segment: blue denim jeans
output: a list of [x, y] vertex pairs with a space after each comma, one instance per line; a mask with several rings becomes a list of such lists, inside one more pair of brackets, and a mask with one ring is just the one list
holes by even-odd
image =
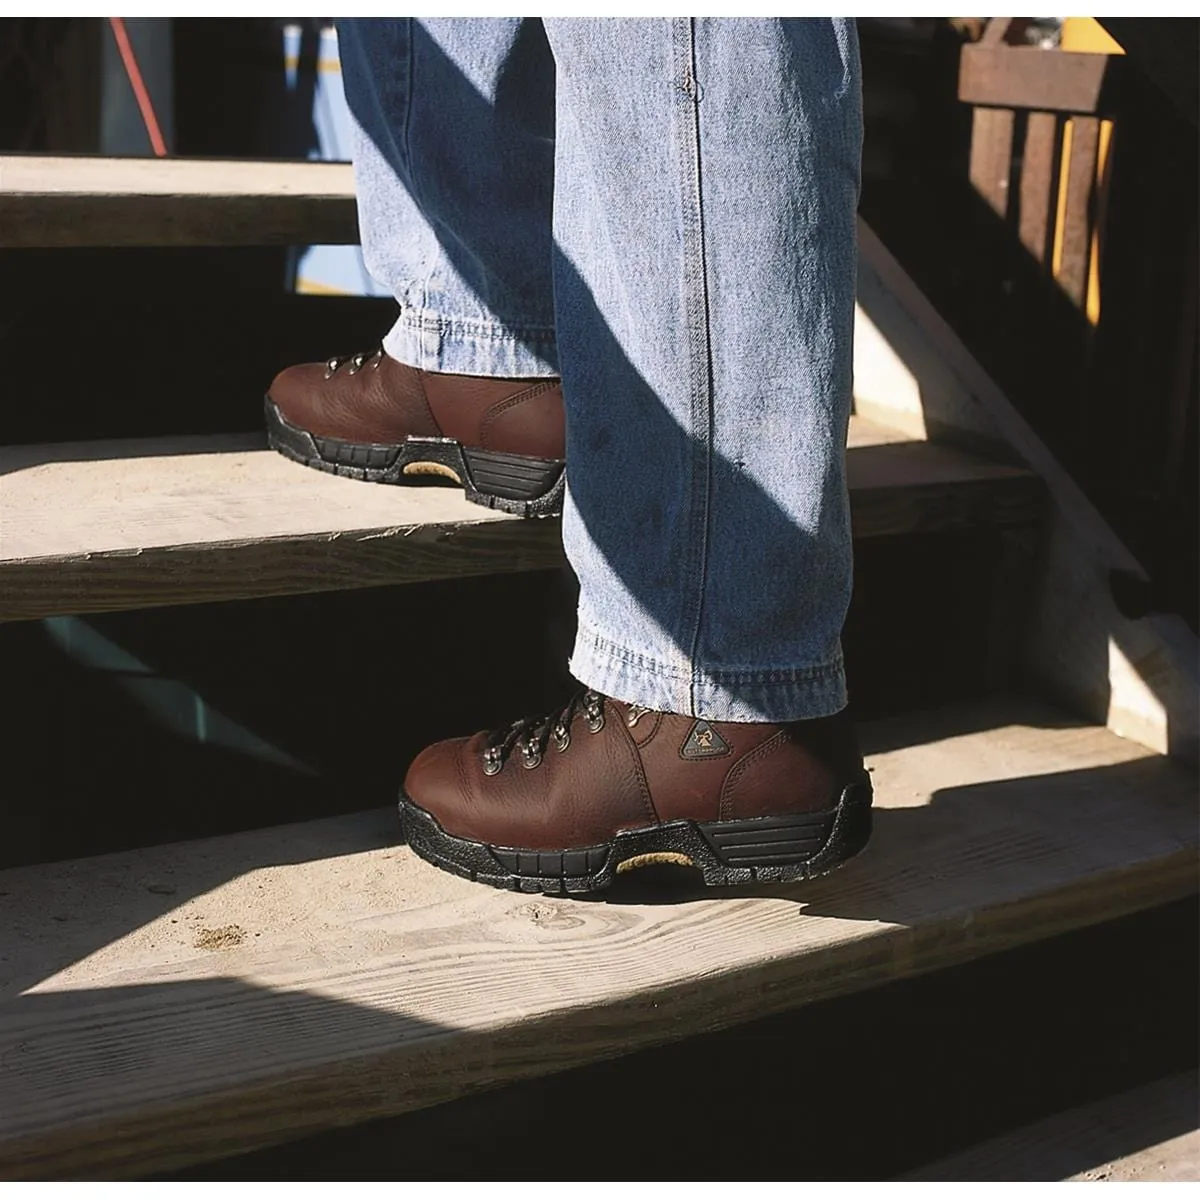
[[580, 582], [579, 628], [570, 668], [580, 681], [618, 699], [707, 719], [781, 721], [832, 714], [847, 703], [839, 639], [851, 590], [851, 547], [844, 453], [850, 404], [861, 105], [857, 42], [853, 21], [815, 19], [370, 19], [339, 22], [345, 88], [356, 126], [354, 162], [367, 267], [395, 296], [402, 311], [383, 345], [394, 358], [431, 371], [502, 376], [562, 375], [566, 410], [568, 481], [563, 523], [564, 548]]

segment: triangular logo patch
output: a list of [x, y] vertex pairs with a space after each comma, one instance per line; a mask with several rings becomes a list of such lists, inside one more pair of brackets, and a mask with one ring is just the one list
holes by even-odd
[[706, 720], [697, 720], [680, 749], [680, 757], [686, 760], [705, 759], [725, 756], [731, 752], [731, 747]]

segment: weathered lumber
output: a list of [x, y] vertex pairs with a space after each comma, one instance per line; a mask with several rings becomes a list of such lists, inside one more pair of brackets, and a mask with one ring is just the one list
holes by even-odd
[[[557, 566], [562, 561], [558, 522], [517, 520], [466, 502], [459, 489], [391, 487], [328, 476], [287, 461], [262, 446], [262, 437], [247, 435], [0, 449], [0, 620], [342, 589]], [[1026, 470], [980, 460], [953, 449], [912, 442], [856, 419], [852, 424], [848, 468], [857, 537], [1035, 521], [1040, 488]]]
[[286, 1140], [313, 1131], [435, 1104], [468, 1092], [673, 1040], [969, 959], [1187, 895], [1196, 889], [1195, 779], [1172, 761], [1036, 703], [1006, 701], [881, 722], [863, 730], [877, 795], [876, 837], [865, 854], [826, 881], [668, 902], [636, 903], [636, 891], [600, 904], [490, 890], [435, 870], [398, 845], [394, 813], [384, 811], [0, 873], [0, 926], [7, 932], [0, 967], [0, 1177], [136, 1175]]
[[0, 156], [0, 248], [106, 246], [211, 246], [355, 243], [358, 237], [352, 168], [349, 164], [189, 159], [17, 156]]
[[975, 44], [962, 46], [958, 90], [959, 99], [970, 104], [999, 108], [1014, 108], [1082, 114], [1111, 115], [1124, 67], [1121, 57], [1114, 55], [1062, 53], [1035, 48]]

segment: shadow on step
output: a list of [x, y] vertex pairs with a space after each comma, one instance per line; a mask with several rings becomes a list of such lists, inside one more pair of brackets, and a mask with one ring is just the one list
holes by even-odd
[[[1036, 775], [940, 789], [929, 799], [914, 788], [909, 808], [897, 803], [904, 795], [883, 766], [876, 777], [877, 799], [882, 782], [887, 807], [875, 806], [872, 841], [861, 855], [826, 878], [796, 885], [755, 885], [722, 890], [721, 897], [772, 897], [794, 901], [807, 916], [914, 926], [950, 911], [963, 913], [962, 940], [974, 938], [972, 914], [1017, 900], [1024, 906], [1011, 932], [1018, 941], [1021, 922], [1041, 920], [1037, 906], [1062, 883], [1145, 861], [1175, 860], [1172, 868], [1185, 892], [1196, 839], [1195, 780], [1189, 772], [1164, 757], [1146, 757], [1110, 766]], [[712, 898], [694, 870], [656, 866], [622, 875], [599, 900], [606, 903], [669, 904]], [[994, 728], [971, 710], [952, 709], [927, 714], [930, 742], [978, 727]], [[1114, 909], [1136, 907], [1132, 883], [1125, 881]], [[901, 721], [870, 725], [871, 750], [876, 750], [874, 734], [898, 731]], [[1084, 903], [1096, 905], [1093, 921], [1105, 917], [1104, 882], [1099, 893]], [[979, 714], [1000, 718], [1004, 708], [998, 705]], [[1071, 728], [1075, 723], [1064, 720], [1048, 727]], [[1067, 914], [1066, 925], [1086, 923]]]
[[265, 431], [187, 438], [175, 437], [138, 439], [130, 441], [55, 442], [33, 446], [4, 447], [0, 452], [0, 476], [59, 462], [97, 462], [146, 457], [163, 457], [196, 454], [229, 453], [265, 449], [267, 444]]
[[444, 1027], [400, 1014], [374, 1011], [365, 988], [362, 1005], [327, 999], [306, 992], [273, 990], [230, 977], [25, 995], [4, 1005], [0, 1037], [0, 1177], [105, 1178], [218, 1157], [251, 1147], [448, 1098], [443, 1086], [424, 1100], [407, 1079], [416, 1058], [428, 1063], [444, 1056], [446, 1069], [464, 1070], [464, 1057], [488, 1058], [487, 1038], [458, 1036], [447, 1053]]
[[[198, 1170], [201, 1177], [243, 1172], [273, 1178], [495, 1178], [497, 1157], [567, 1164], [583, 1152], [599, 1178], [621, 1173], [631, 1161], [679, 1177], [724, 1178], [778, 1170], [802, 1178], [885, 1178], [988, 1135], [1194, 1062], [1194, 977], [1168, 967], [1181, 947], [1194, 946], [1195, 905], [1173, 906], [1171, 923], [1130, 917], [1132, 941], [1094, 930], [999, 956], [921, 980], [912, 980], [676, 1044], [643, 1049], [636, 1057], [543, 1076], [587, 1058], [588, 1027], [541, 1021], [470, 1033], [378, 1008], [379, 979], [359, 976], [360, 1002], [348, 1003], [301, 991], [269, 989], [230, 977], [27, 995], [5, 1006], [0, 1044], [0, 1176], [70, 1178], [143, 1175], [329, 1130], [310, 1145]], [[717, 1120], [721, 1134], [703, 1157], [690, 1148], [696, 1121]], [[339, 1132], [337, 1128], [415, 1109], [406, 1120]], [[605, 1057], [647, 1045], [634, 1022], [627, 1047], [609, 1043]], [[488, 1082], [527, 1079], [532, 1082], [489, 1094], [469, 1094]], [[658, 1133], [621, 1144], [614, 1132], [631, 1126]], [[820, 1082], [816, 1091], [781, 1082], [808, 1074]], [[1147, 1004], [1146, 987], [1167, 987], [1163, 999]], [[1108, 954], [1129, 970], [1112, 977]], [[591, 1151], [615, 1143], [615, 1157]], [[663, 1027], [655, 1041], [679, 1038]], [[723, 1080], [740, 1097], [730, 1105]]]
[[[1194, 1069], [1063, 1113], [975, 1146], [904, 1176], [905, 1180], [1033, 1182], [1047, 1180], [1170, 1182], [1195, 1181], [1198, 1167], [1196, 1133], [1200, 1120], [1200, 1082]], [[1165, 1145], [1192, 1134], [1191, 1145]]]
[[[522, 934], [522, 965], [511, 966], [513, 903], [531, 901], [452, 881], [410, 863], [388, 910], [385, 863], [381, 899], [337, 935], [329, 930], [310, 936], [290, 908], [260, 952], [245, 927], [185, 924], [191, 947], [155, 951], [148, 927], [241, 876], [267, 865], [321, 859], [386, 846], [393, 838], [390, 812], [255, 832], [229, 839], [161, 848], [152, 855], [157, 875], [141, 877], [138, 855], [13, 870], [0, 877], [0, 909], [8, 937], [1, 966], [6, 997], [0, 1008], [1, 1171], [66, 1175], [145, 1171], [443, 1101], [490, 1083], [536, 1075], [973, 958], [1160, 902], [1194, 885], [1194, 798], [1191, 776], [1158, 758], [944, 789], [908, 808], [895, 778], [869, 852], [827, 880], [788, 888], [731, 891], [677, 912], [698, 955], [729, 956], [716, 932], [742, 910], [725, 906], [755, 894], [794, 902], [798, 925], [785, 953], [756, 956], [750, 939], [742, 960], [688, 979], [686, 953], [670, 983], [659, 981], [597, 1010], [550, 1001], [540, 977], [568, 951], [610, 973], [641, 934], [654, 939], [662, 909], [625, 904], [618, 920], [589, 920], [589, 905], [549, 897], [535, 907], [576, 920], [535, 920], [536, 936]], [[446, 985], [439, 962], [477, 957], [477, 986]], [[133, 955], [78, 972], [66, 969], [125, 937]], [[362, 887], [364, 861], [346, 864], [345, 887]], [[761, 919], [779, 930], [780, 909], [765, 907]], [[677, 889], [657, 897], [677, 903], [692, 898]], [[434, 932], [418, 913], [437, 910]], [[496, 1024], [496, 1004], [514, 1014]]]

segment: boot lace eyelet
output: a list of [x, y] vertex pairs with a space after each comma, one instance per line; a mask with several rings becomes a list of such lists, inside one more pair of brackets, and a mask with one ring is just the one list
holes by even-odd
[[507, 760], [519, 751], [521, 764], [525, 769], [534, 769], [543, 762], [551, 741], [559, 753], [565, 752], [571, 744], [572, 725], [577, 715], [585, 717], [590, 732], [598, 733], [605, 725], [605, 699], [601, 694], [580, 688], [558, 712], [544, 716], [519, 719], [506, 728], [492, 731], [482, 752], [483, 771], [488, 775], [497, 775]]
[[372, 369], [378, 369], [383, 357], [383, 350], [381, 346], [372, 352], [361, 352], [348, 357], [344, 356], [334, 356], [325, 361], [324, 379], [329, 379], [348, 363], [350, 364], [348, 375], [354, 375], [370, 362]]
[[589, 731], [594, 734], [603, 729], [605, 722], [603, 698], [594, 692], [589, 692], [584, 696], [583, 707]]

